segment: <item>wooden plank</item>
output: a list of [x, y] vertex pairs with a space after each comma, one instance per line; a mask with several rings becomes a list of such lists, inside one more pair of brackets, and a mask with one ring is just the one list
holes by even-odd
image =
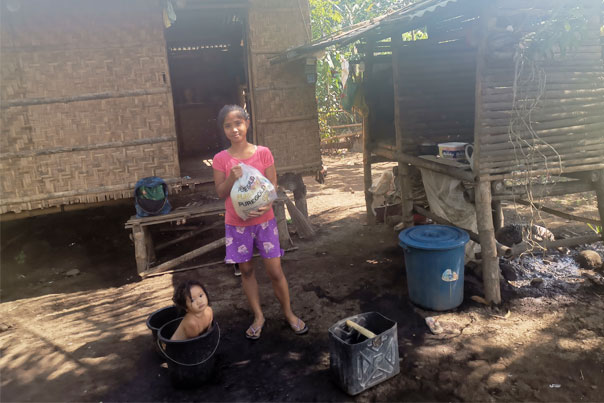
[[125, 223], [125, 228], [130, 228], [135, 225], [152, 225], [185, 219], [224, 213], [224, 201], [220, 200], [204, 204], [200, 206], [178, 208], [167, 214], [140, 218], [138, 217], [133, 217]]
[[150, 274], [162, 272], [173, 268], [185, 262], [218, 248], [225, 245], [225, 238], [223, 237], [219, 239], [201, 247], [189, 252], [182, 255], [176, 258], [149, 269], [148, 269], [141, 273], [138, 273], [144, 278]]
[[530, 202], [526, 200], [520, 199], [515, 199], [514, 202], [520, 204], [531, 207], [544, 212], [563, 218], [570, 220], [582, 222], [596, 225], [600, 225], [600, 220], [584, 217], [573, 215], [541, 205], [540, 203]]

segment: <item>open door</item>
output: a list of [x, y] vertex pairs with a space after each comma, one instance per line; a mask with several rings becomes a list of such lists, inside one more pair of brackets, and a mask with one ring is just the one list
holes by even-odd
[[176, 20], [165, 32], [172, 87], [181, 176], [188, 176], [201, 183], [212, 181], [211, 158], [218, 152], [228, 147], [228, 141], [218, 130], [216, 119], [219, 110], [226, 104], [237, 104], [245, 107], [248, 90], [246, 48], [244, 37], [247, 10], [241, 8], [213, 6], [199, 2], [190, 2], [175, 10]]

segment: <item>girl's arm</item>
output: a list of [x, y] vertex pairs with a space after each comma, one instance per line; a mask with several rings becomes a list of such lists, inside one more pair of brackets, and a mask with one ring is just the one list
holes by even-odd
[[265, 169], [265, 176], [274, 186], [276, 190], [278, 186], [277, 181], [277, 175], [275, 165], [273, 164]]
[[235, 182], [238, 178], [242, 176], [242, 171], [241, 166], [237, 165], [232, 167], [227, 178], [225, 173], [216, 169], [213, 169], [213, 173], [215, 185], [216, 192], [220, 198], [226, 198], [228, 197]]

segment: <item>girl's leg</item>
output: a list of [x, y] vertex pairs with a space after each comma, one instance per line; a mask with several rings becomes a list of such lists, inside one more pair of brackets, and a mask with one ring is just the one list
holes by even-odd
[[281, 305], [285, 317], [290, 325], [298, 326], [302, 329], [305, 325], [302, 321], [298, 322], [299, 318], [294, 314], [291, 308], [288, 284], [282, 269], [280, 256], [273, 258], [265, 258], [263, 259], [266, 270], [272, 284], [274, 292]]
[[255, 275], [254, 268], [251, 261], [248, 261], [243, 263], [239, 263], [239, 267], [241, 272], [242, 286], [248, 300], [251, 309], [254, 315], [254, 321], [252, 325], [254, 329], [257, 329], [263, 325], [264, 321], [264, 317], [261, 308], [258, 287], [257, 281]]

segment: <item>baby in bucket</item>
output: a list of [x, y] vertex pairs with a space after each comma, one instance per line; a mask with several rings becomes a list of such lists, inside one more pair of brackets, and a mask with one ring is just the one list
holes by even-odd
[[175, 289], [173, 299], [176, 306], [186, 311], [185, 315], [170, 340], [187, 340], [198, 336], [204, 332], [211, 326], [213, 319], [213, 311], [210, 305], [209, 296], [203, 284], [196, 280], [190, 279], [180, 283]]

